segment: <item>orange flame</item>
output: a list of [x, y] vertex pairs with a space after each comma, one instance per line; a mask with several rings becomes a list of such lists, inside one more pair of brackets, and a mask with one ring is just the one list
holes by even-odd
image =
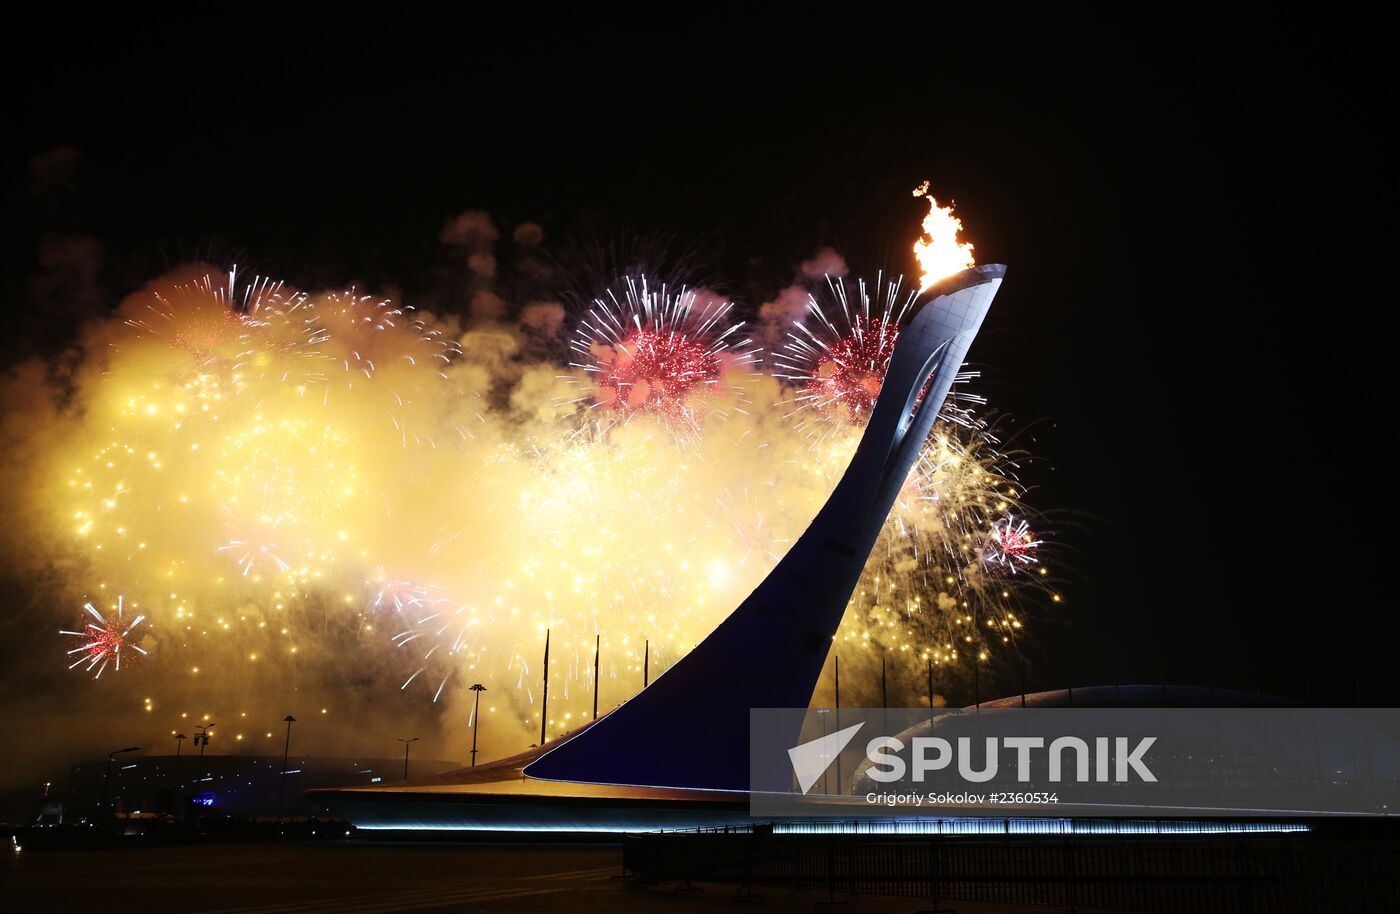
[[926, 289], [942, 279], [974, 266], [973, 247], [970, 243], [958, 241], [958, 235], [962, 228], [962, 222], [953, 212], [952, 206], [940, 207], [937, 201], [929, 192], [930, 184], [927, 180], [912, 192], [914, 197], [927, 196], [930, 208], [922, 223], [923, 236], [912, 247], [921, 268], [920, 290]]

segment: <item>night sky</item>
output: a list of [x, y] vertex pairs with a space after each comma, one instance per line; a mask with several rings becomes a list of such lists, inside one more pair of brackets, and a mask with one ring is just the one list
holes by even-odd
[[[1331, 227], [1318, 209], [1319, 156], [1336, 151], [1318, 130], [1313, 62], [1250, 61], [1203, 47], [1188, 55], [1150, 51], [1090, 29], [1072, 43], [1009, 58], [988, 34], [963, 36], [978, 53], [921, 52], [896, 29], [867, 44], [789, 38], [778, 44], [692, 46], [643, 36], [527, 40], [377, 52], [382, 36], [348, 27], [303, 46], [156, 35], [141, 46], [79, 41], [18, 98], [3, 137], [5, 364], [60, 349], [78, 320], [101, 314], [147, 279], [190, 259], [239, 264], [312, 288], [356, 282], [441, 309], [439, 231], [450, 214], [483, 208], [503, 227], [534, 220], [558, 250], [583, 249], [592, 240], [662, 253], [752, 310], [791, 282], [796, 264], [825, 245], [841, 251], [855, 273], [913, 269], [910, 248], [923, 207], [908, 192], [923, 179], [956, 204], [980, 262], [1006, 262], [1009, 276], [972, 353], [984, 393], [1020, 421], [1043, 460], [1028, 470], [1036, 504], [1053, 512], [1070, 571], [1062, 620], [1038, 619], [1034, 686], [1165, 681], [1267, 690], [1317, 703], [1394, 703], [1397, 693], [1373, 634], [1383, 608], [1357, 596], [1358, 544], [1328, 514], [1341, 471], [1312, 462], [1351, 437], [1331, 419], [1335, 329], [1349, 302], [1330, 302]], [[82, 290], [46, 284], [38, 251], [45, 236], [82, 234], [101, 241], [95, 284]], [[1322, 327], [1299, 327], [1294, 312], [1322, 306]], [[59, 146], [77, 150], [72, 163], [42, 159]]]

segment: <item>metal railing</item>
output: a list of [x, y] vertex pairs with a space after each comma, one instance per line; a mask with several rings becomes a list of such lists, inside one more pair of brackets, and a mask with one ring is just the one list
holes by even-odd
[[1163, 912], [1249, 912], [1384, 911], [1400, 903], [1400, 845], [1392, 831], [1385, 834], [1238, 833], [970, 835], [776, 834], [761, 827], [749, 830], [631, 835], [624, 839], [624, 866], [640, 880], [651, 882], [711, 882], [822, 893], [831, 898], [856, 895], [886, 895], [942, 900]]

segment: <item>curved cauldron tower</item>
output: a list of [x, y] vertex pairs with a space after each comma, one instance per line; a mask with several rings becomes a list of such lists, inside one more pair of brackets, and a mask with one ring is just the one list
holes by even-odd
[[871, 418], [849, 467], [816, 518], [770, 574], [712, 634], [646, 689], [587, 729], [548, 752], [524, 769], [527, 777], [592, 783], [739, 790], [748, 790], [749, 710], [766, 707], [807, 707], [848, 601], [882, 526], [927, 437], [1005, 273], [1005, 266], [988, 264], [959, 273], [932, 287], [930, 299], [900, 334]]

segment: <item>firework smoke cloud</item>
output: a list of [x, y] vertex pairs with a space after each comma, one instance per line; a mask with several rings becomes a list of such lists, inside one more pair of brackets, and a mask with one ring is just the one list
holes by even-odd
[[[466, 686], [487, 684], [485, 750], [518, 750], [538, 727], [541, 644], [551, 632], [551, 731], [580, 723], [592, 699], [594, 638], [603, 638], [599, 690], [606, 709], [640, 689], [645, 652], [654, 676], [700, 640], [753, 589], [805, 527], [848, 463], [918, 282], [887, 276], [857, 280], [837, 253], [825, 248], [798, 269], [799, 283], [760, 309], [751, 335], [734, 301], [643, 275], [624, 275], [580, 309], [537, 296], [513, 302], [497, 285], [499, 232], [486, 213], [467, 212], [446, 222], [441, 241], [469, 264], [460, 324], [359, 288], [304, 290], [230, 267], [190, 264], [148, 284], [84, 330], [64, 357], [20, 364], [5, 382], [6, 549], [46, 595], [27, 617], [54, 634], [51, 655], [33, 651], [31, 676], [54, 681], [88, 672], [80, 698], [102, 708], [137, 702], [169, 712], [281, 717], [290, 693], [337, 708], [399, 695], [453, 739], [465, 728]], [[1016, 474], [1018, 456], [1002, 448], [968, 391], [946, 413], [895, 511], [840, 630], [843, 664], [884, 648], [927, 657], [960, 676], [974, 659], [1017, 647], [1025, 609], [1045, 589], [1045, 552]], [[524, 223], [511, 237], [532, 258], [548, 243], [540, 226]]]

